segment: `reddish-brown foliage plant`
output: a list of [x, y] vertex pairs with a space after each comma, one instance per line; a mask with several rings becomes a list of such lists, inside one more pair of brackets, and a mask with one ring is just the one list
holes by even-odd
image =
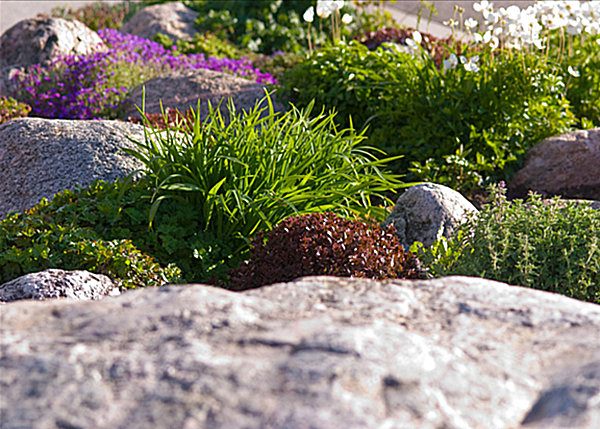
[[285, 282], [307, 275], [329, 275], [343, 277], [357, 277], [377, 279], [410, 278], [422, 278], [422, 272], [415, 254], [405, 252], [395, 233], [393, 225], [385, 229], [375, 224], [369, 224], [362, 221], [346, 219], [331, 213], [294, 216], [283, 221], [267, 234], [260, 233], [252, 243], [250, 259], [231, 272], [229, 288], [236, 290], [245, 290], [279, 282]]

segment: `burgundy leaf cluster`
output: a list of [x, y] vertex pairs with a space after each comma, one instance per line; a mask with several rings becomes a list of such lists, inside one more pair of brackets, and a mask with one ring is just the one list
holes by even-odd
[[286, 282], [303, 276], [314, 275], [328, 275], [342, 277], [356, 277], [378, 279], [411, 278], [422, 278], [422, 271], [417, 257], [409, 252], [405, 252], [395, 233], [395, 228], [390, 225], [386, 230], [375, 224], [369, 224], [362, 221], [346, 219], [331, 213], [323, 213], [289, 217], [267, 233], [261, 233], [253, 240], [250, 259], [231, 272], [229, 288], [236, 290], [245, 290], [279, 282]]
[[[416, 30], [409, 28], [401, 28], [385, 27], [375, 31], [371, 31], [355, 37], [355, 39], [369, 48], [369, 50], [374, 50], [382, 44], [388, 42], [406, 45], [406, 39], [411, 37]], [[452, 52], [458, 55], [462, 54], [462, 47], [459, 41], [455, 40], [452, 36], [442, 39], [434, 36], [428, 33], [421, 33], [422, 37], [421, 46], [429, 52], [436, 65], [441, 66], [443, 60]]]

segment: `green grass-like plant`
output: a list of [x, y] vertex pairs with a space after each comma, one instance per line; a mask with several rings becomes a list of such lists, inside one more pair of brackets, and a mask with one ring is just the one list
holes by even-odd
[[144, 163], [148, 179], [153, 186], [151, 196], [153, 204], [149, 219], [153, 221], [163, 201], [173, 199], [183, 206], [192, 207], [198, 213], [201, 231], [210, 232], [218, 242], [227, 243], [237, 252], [247, 250], [250, 237], [261, 230], [269, 230], [277, 223], [290, 215], [315, 212], [334, 211], [343, 214], [360, 214], [383, 219], [386, 209], [374, 205], [391, 203], [383, 193], [402, 187], [397, 175], [387, 173], [382, 167], [391, 159], [377, 159], [384, 156], [380, 151], [363, 145], [364, 136], [351, 128], [339, 129], [332, 114], [312, 114], [312, 104], [302, 111], [294, 107], [284, 113], [276, 112], [269, 95], [248, 111], [238, 112], [231, 100], [224, 112], [209, 105], [207, 117], [201, 123], [199, 108], [194, 113], [194, 123], [162, 132], [146, 128], [145, 142], [137, 142], [138, 148], [131, 153]]
[[478, 215], [461, 226], [455, 236], [448, 240], [440, 240], [429, 249], [421, 252], [421, 258], [434, 276], [459, 275], [478, 276], [513, 284], [554, 292], [585, 301], [600, 303], [600, 212], [586, 204], [555, 198], [551, 200], [542, 200], [540, 196], [534, 194], [526, 201], [521, 200], [507, 201], [503, 189], [492, 189], [492, 201], [483, 208]]

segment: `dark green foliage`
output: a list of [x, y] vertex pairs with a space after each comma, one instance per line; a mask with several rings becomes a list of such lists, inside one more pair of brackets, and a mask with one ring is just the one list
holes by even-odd
[[558, 293], [582, 300], [600, 303], [600, 212], [584, 204], [556, 198], [544, 201], [537, 195], [532, 195], [526, 203], [521, 200], [507, 201], [503, 191], [494, 190], [492, 194], [492, 202], [484, 207], [477, 217], [472, 219], [461, 227], [456, 236], [448, 241], [442, 240], [421, 254], [424, 262], [435, 276], [456, 275], [477, 276]]
[[454, 70], [440, 70], [428, 56], [400, 52], [392, 45], [384, 45], [373, 51], [357, 42], [325, 48], [284, 74], [282, 83], [287, 94], [301, 107], [314, 99], [317, 107], [335, 108], [339, 112], [338, 121], [347, 125], [350, 115], [358, 128], [369, 124], [370, 143], [393, 155], [402, 154], [403, 158], [396, 164], [400, 172], [412, 167], [413, 178], [442, 183], [467, 193], [485, 183], [505, 178], [516, 166], [527, 149], [544, 138], [565, 131], [574, 121], [565, 96], [565, 86], [559, 72], [552, 69], [544, 59], [525, 53], [497, 53], [493, 59], [488, 52], [480, 52], [480, 72], [470, 72], [460, 65]]
[[201, 1], [190, 1], [186, 3], [200, 13], [196, 24], [201, 32], [209, 31], [232, 41], [237, 45], [259, 52], [269, 54], [278, 50], [289, 52], [299, 52], [303, 50], [306, 42], [306, 28], [301, 19], [302, 14], [312, 4], [312, 0], [285, 1], [281, 0], [205, 0]]
[[0, 125], [14, 118], [27, 117], [31, 110], [30, 106], [24, 103], [18, 101], [10, 97], [6, 97], [2, 96], [0, 99]]
[[323, 213], [291, 217], [284, 220], [268, 233], [258, 235], [253, 242], [249, 260], [232, 272], [229, 288], [236, 290], [250, 289], [279, 282], [286, 282], [303, 276], [316, 275], [329, 275], [341, 277], [358, 277], [378, 279], [409, 278], [420, 278], [419, 260], [411, 253], [405, 252], [397, 237], [393, 226], [384, 229], [376, 224], [370, 224], [357, 220], [344, 219], [332, 213]]
[[[564, 60], [561, 61], [567, 87], [567, 97], [579, 122], [579, 127], [583, 128], [600, 127], [600, 36], [591, 36], [587, 35], [587, 37], [572, 37], [571, 44], [568, 49], [571, 53], [564, 56]], [[568, 72], [569, 65], [580, 76], [573, 76]]]

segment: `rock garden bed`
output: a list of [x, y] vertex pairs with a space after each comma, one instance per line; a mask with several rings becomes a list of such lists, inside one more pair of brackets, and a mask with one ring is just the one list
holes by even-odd
[[[280, 428], [379, 427], [598, 427], [600, 296], [600, 10], [598, 1], [538, 2], [530, 6], [497, 8], [487, 1], [472, 4], [481, 18], [463, 20], [460, 7], [448, 24], [457, 33], [444, 39], [396, 24], [383, 10], [348, 1], [153, 1], [91, 5], [79, 10], [63, 9], [18, 23], [0, 37], [0, 305], [3, 328], [0, 389], [11, 392], [0, 401], [0, 427], [275, 427]], [[128, 408], [120, 393], [145, 410]]]

